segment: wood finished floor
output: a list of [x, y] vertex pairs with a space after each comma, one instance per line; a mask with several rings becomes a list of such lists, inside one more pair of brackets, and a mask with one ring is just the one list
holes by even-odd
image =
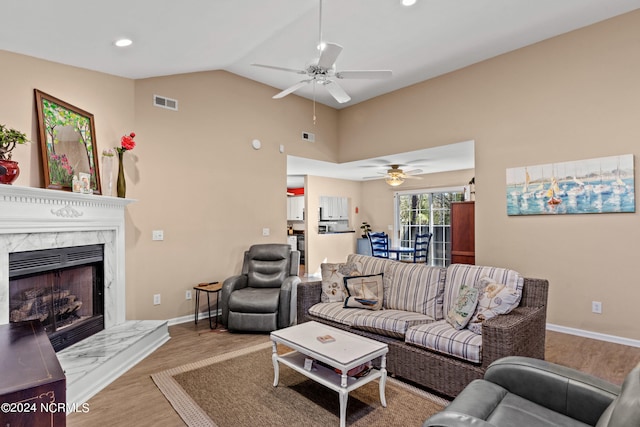
[[[67, 417], [67, 426], [138, 426], [172, 427], [185, 425], [152, 381], [150, 375], [154, 373], [228, 352], [269, 341], [268, 335], [240, 334], [213, 332], [209, 330], [207, 322], [200, 322], [196, 327], [192, 322], [169, 327], [171, 340], [89, 400], [89, 412], [72, 414]], [[628, 347], [549, 331], [547, 335], [546, 354], [547, 360], [582, 370], [616, 383], [620, 384], [628, 371], [640, 362], [640, 348]]]

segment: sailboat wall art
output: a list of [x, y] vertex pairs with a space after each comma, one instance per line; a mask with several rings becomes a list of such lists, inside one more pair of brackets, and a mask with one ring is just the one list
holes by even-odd
[[506, 170], [506, 182], [507, 214], [511, 216], [556, 214], [619, 213], [634, 213], [635, 207], [634, 156], [630, 154], [608, 157], [524, 167], [510, 168]]

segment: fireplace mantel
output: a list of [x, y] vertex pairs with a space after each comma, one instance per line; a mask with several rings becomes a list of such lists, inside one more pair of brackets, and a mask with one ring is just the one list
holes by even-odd
[[58, 359], [66, 374], [67, 402], [79, 404], [83, 403], [164, 343], [169, 339], [167, 321], [155, 320], [125, 320], [125, 207], [135, 200], [95, 195], [89, 195], [46, 189], [0, 185], [0, 324], [9, 323], [9, 253], [94, 244], [104, 245], [104, 330], [57, 353]]
[[103, 244], [105, 248], [105, 329], [121, 323], [125, 321], [125, 207], [135, 200], [95, 195], [89, 195], [55, 190], [5, 185], [0, 185], [0, 324], [9, 323], [8, 293], [9, 283], [8, 273], [9, 253], [91, 244]]
[[77, 230], [103, 228], [124, 225], [124, 207], [136, 200], [130, 199], [93, 195], [46, 189], [5, 185], [0, 185], [0, 234], [28, 232], [32, 232], [41, 229], [48, 231]]

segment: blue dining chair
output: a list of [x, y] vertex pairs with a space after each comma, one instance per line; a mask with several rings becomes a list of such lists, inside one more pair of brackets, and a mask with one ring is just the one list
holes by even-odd
[[428, 256], [431, 238], [432, 238], [432, 233], [427, 233], [425, 234], [420, 234], [416, 235], [414, 243], [414, 249], [413, 262], [416, 263], [428, 263]]
[[389, 258], [389, 244], [388, 235], [383, 232], [375, 233], [377, 232], [368, 232], [368, 238], [371, 245], [371, 250], [372, 256], [382, 258]]

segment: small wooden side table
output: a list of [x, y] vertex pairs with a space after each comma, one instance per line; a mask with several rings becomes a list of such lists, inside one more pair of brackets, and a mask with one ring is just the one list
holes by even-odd
[[[208, 313], [209, 317], [209, 323], [210, 329], [216, 329], [218, 325], [219, 296], [219, 294], [223, 285], [216, 281], [212, 282], [199, 284], [193, 288], [196, 292], [195, 299], [195, 323], [197, 326], [198, 320], [200, 300], [200, 292], [205, 292], [207, 296]], [[210, 299], [209, 295], [214, 292], [216, 296], [216, 304], [215, 327], [212, 326], [211, 311]]]

